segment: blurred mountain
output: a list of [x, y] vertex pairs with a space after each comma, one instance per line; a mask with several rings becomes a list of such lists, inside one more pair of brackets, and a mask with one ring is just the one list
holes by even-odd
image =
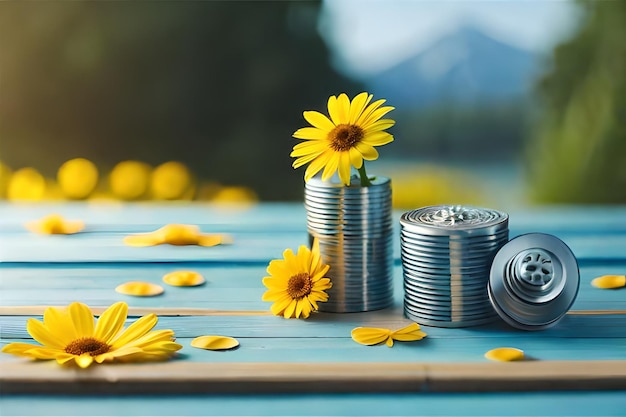
[[501, 42], [487, 35], [475, 28], [466, 26], [451, 34], [447, 35], [435, 42], [428, 48], [399, 64], [365, 81], [369, 88], [375, 95], [385, 97], [397, 107], [416, 108], [446, 103], [465, 104], [488, 103], [524, 97], [529, 92], [535, 78], [541, 68], [542, 56]]

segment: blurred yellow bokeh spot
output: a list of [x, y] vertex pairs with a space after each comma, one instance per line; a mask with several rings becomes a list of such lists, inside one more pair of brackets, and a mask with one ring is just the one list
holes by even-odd
[[185, 165], [179, 162], [171, 161], [162, 164], [155, 168], [151, 176], [150, 187], [153, 198], [166, 200], [187, 199], [191, 197], [190, 192], [193, 188], [193, 182], [191, 173]]
[[213, 197], [211, 201], [218, 203], [231, 204], [250, 204], [258, 202], [258, 195], [251, 189], [244, 186], [225, 186], [220, 189]]
[[114, 167], [109, 176], [109, 184], [112, 192], [115, 197], [125, 200], [134, 200], [139, 199], [145, 196], [150, 186], [150, 176], [152, 168], [146, 163], [138, 161], [129, 160], [120, 162]]
[[400, 172], [391, 175], [393, 192], [392, 197], [393, 207], [397, 209], [415, 209], [420, 207], [443, 204], [468, 204], [472, 205], [479, 204], [483, 201], [483, 191], [475, 186], [471, 188], [466, 185], [476, 183], [468, 179], [467, 174], [434, 166], [426, 166], [420, 169]]
[[41, 200], [44, 196], [46, 187], [46, 180], [37, 170], [31, 167], [26, 167], [18, 170], [13, 173], [10, 178], [7, 187], [7, 198], [10, 200], [37, 201]]
[[63, 193], [67, 198], [74, 199], [85, 199], [93, 192], [97, 185], [98, 181], [98, 171], [96, 166], [89, 160], [82, 158], [76, 158], [67, 161], [60, 167], [57, 173], [57, 181]]

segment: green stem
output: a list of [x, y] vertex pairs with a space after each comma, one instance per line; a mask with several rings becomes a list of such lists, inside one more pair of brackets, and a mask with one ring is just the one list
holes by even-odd
[[360, 176], [361, 186], [363, 187], [367, 187], [371, 185], [371, 182], [366, 173], [365, 167], [365, 163], [363, 163], [362, 166], [358, 170]]

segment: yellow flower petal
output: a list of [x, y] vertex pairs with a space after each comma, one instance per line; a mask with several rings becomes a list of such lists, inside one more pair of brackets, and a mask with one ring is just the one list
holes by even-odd
[[215, 234], [204, 234], [200, 232], [198, 227], [194, 225], [176, 224], [168, 224], [153, 232], [126, 236], [124, 239], [124, 243], [129, 246], [141, 247], [144, 246], [151, 246], [163, 244], [168, 244], [178, 246], [188, 245], [215, 246], [221, 244], [231, 243], [232, 239], [228, 236]]
[[352, 330], [351, 335], [352, 339], [356, 342], [365, 345], [374, 345], [379, 344], [386, 341], [390, 337], [391, 333], [390, 329], [380, 328], [358, 327]]
[[49, 307], [44, 310], [43, 323], [48, 330], [59, 338], [59, 342], [64, 345], [68, 344], [73, 340], [79, 337], [74, 326], [72, 319], [66, 309], [62, 310], [53, 307]]
[[391, 337], [396, 340], [401, 341], [413, 341], [420, 340], [428, 335], [420, 330], [420, 326], [416, 323], [413, 323], [401, 329], [392, 332]]
[[343, 184], [348, 185], [350, 184], [351, 171], [351, 167], [350, 152], [342, 152], [338, 154], [339, 158], [338, 167], [339, 177]]
[[[326, 139], [328, 132], [321, 129], [313, 127], [304, 127], [306, 128], [301, 128], [294, 132], [293, 137], [300, 139], [306, 139], [311, 140], [314, 145], [316, 140], [321, 140]], [[299, 144], [301, 145], [308, 144], [312, 142], [304, 142]]]
[[626, 275], [606, 275], [604, 276], [598, 277], [592, 280], [591, 284], [597, 288], [606, 289], [614, 289], [624, 287], [626, 286]]
[[123, 302], [118, 302], [107, 308], [99, 318], [96, 325], [94, 336], [98, 339], [102, 340], [108, 344], [120, 332], [124, 325], [127, 317], [128, 305]]
[[200, 274], [196, 272], [192, 271], [175, 271], [167, 274], [163, 276], [163, 280], [166, 284], [174, 286], [197, 286], [201, 285], [205, 283], [204, 277]]
[[350, 106], [350, 110], [349, 123], [354, 125], [358, 119], [366, 107], [366, 106], [371, 100], [373, 96], [363, 92], [356, 96], [352, 101]]
[[146, 334], [157, 324], [158, 320], [157, 316], [154, 314], [150, 314], [140, 318], [130, 325], [125, 331], [112, 341], [111, 345], [115, 348], [120, 348], [142, 337]]
[[302, 113], [304, 117], [312, 126], [325, 131], [331, 131], [335, 126], [325, 115], [316, 111], [306, 111]]
[[90, 366], [93, 362], [94, 358], [89, 354], [87, 353], [79, 356], [75, 356], [74, 358], [77, 365], [82, 368], [86, 368]]
[[94, 333], [94, 317], [89, 308], [85, 305], [81, 303], [76, 302], [71, 304], [68, 308], [68, 313], [71, 318], [78, 337], [83, 337], [92, 336]]
[[493, 349], [485, 353], [485, 358], [495, 361], [518, 361], [524, 359], [524, 352], [520, 349], [509, 347], [502, 347]]
[[333, 153], [327, 162], [324, 168], [322, 176], [322, 181], [326, 181], [332, 177], [338, 169], [339, 164], [341, 155], [341, 153]]
[[63, 348], [65, 345], [60, 341], [55, 336], [47, 327], [45, 327], [43, 323], [35, 319], [31, 318], [27, 320], [27, 330], [30, 335], [38, 342], [43, 345], [55, 348]]
[[25, 227], [32, 232], [42, 234], [74, 234], [84, 230], [84, 223], [81, 221], [66, 221], [60, 214], [51, 214], [39, 220], [26, 223]]
[[328, 148], [327, 150], [310, 163], [305, 172], [305, 181], [309, 180], [322, 169], [325, 168], [324, 167], [334, 155], [334, 151]]
[[162, 294], [165, 290], [159, 285], [148, 282], [131, 281], [133, 282], [127, 282], [116, 287], [115, 291], [126, 295], [139, 296], [156, 296]]
[[27, 352], [32, 349], [40, 347], [41, 346], [25, 343], [15, 342], [7, 345], [3, 347], [1, 351], [4, 353], [12, 354], [18, 356], [31, 356]]
[[196, 348], [210, 350], [224, 350], [231, 349], [235, 347], [239, 346], [239, 342], [235, 338], [223, 336], [207, 336], [209, 335], [197, 337], [191, 341], [191, 346]]

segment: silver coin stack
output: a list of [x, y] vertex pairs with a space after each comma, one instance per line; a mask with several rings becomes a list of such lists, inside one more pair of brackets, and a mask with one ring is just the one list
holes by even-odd
[[508, 240], [508, 215], [494, 210], [473, 207], [440, 205], [426, 207], [405, 213], [401, 217], [401, 253], [405, 291], [404, 304], [405, 316], [421, 324], [442, 327], [465, 327], [489, 323], [498, 317], [490, 302], [487, 290], [492, 262], [496, 253]]
[[334, 179], [323, 181], [317, 177], [308, 181], [305, 186], [305, 205], [307, 216], [307, 228], [311, 239], [318, 238], [323, 261], [331, 266], [328, 275], [332, 279], [333, 287], [328, 291], [329, 297], [328, 302], [319, 304], [320, 310], [330, 312], [357, 312], [381, 309], [390, 306], [393, 302], [393, 241], [391, 195], [391, 183], [388, 178], [378, 177], [367, 187], [361, 187], [358, 176], [352, 176], [350, 186], [346, 186]]

